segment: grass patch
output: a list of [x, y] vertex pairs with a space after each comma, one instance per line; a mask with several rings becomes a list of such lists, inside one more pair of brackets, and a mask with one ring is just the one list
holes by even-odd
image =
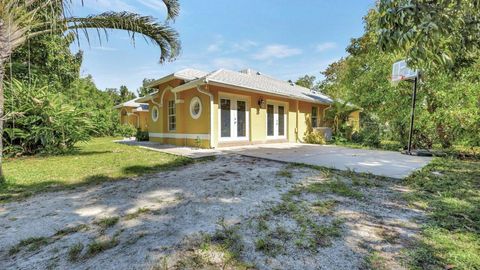
[[28, 251], [35, 251], [49, 243], [48, 238], [44, 237], [31, 237], [26, 239], [22, 240], [16, 245], [10, 248], [9, 253], [9, 255], [13, 255], [19, 252], [23, 249], [25, 249]]
[[379, 270], [388, 270], [390, 269], [387, 264], [386, 259], [382, 257], [380, 253], [375, 251], [372, 251], [365, 259], [364, 263], [363, 264], [362, 269]]
[[353, 189], [346, 183], [340, 180], [337, 179], [333, 180], [329, 180], [324, 182], [314, 183], [309, 184], [306, 188], [306, 191], [313, 193], [333, 193], [341, 196], [348, 197], [356, 199], [362, 199], [363, 195], [362, 193]]
[[67, 227], [63, 229], [58, 230], [55, 234], [55, 236], [63, 236], [75, 233], [81, 231], [85, 231], [89, 229], [89, 226], [85, 224], [80, 224], [75, 226], [69, 227]]
[[68, 260], [73, 262], [77, 261], [80, 257], [81, 252], [83, 251], [84, 245], [81, 243], [77, 243], [73, 245], [68, 249]]
[[128, 220], [130, 220], [138, 218], [140, 215], [148, 213], [151, 211], [149, 208], [143, 207], [138, 209], [135, 212], [125, 215], [125, 219]]
[[115, 138], [109, 137], [105, 138], [95, 138], [86, 143], [79, 143], [77, 151], [69, 154], [54, 156], [37, 156], [8, 159], [3, 164], [7, 182], [0, 184], [0, 202], [23, 198], [39, 192], [72, 188], [80, 185], [110, 181], [152, 173], [164, 170], [168, 170], [191, 163], [192, 159], [176, 156], [132, 146], [124, 145], [112, 142]]
[[[195, 243], [194, 247], [187, 250], [176, 263], [173, 267], [173, 269], [224, 269], [237, 270], [254, 269], [251, 265], [245, 263], [240, 260], [240, 254], [244, 248], [241, 237], [238, 233], [236, 227], [226, 225], [223, 219], [218, 222], [219, 228], [213, 235], [204, 235], [199, 243]], [[163, 266], [167, 266], [164, 260], [162, 264]]]
[[[274, 256], [283, 250], [283, 245], [286, 241], [293, 240], [298, 248], [308, 249], [312, 251], [316, 251], [318, 247], [325, 247], [331, 244], [333, 239], [341, 236], [343, 220], [338, 219], [334, 219], [330, 222], [322, 221], [319, 223], [314, 220], [313, 210], [309, 204], [298, 199], [306, 187], [296, 187], [282, 197], [282, 202], [270, 209], [269, 212], [272, 214], [267, 217], [273, 218], [273, 216], [282, 215], [286, 216], [294, 220], [299, 228], [296, 231], [288, 232], [282, 227], [278, 227], [273, 231], [269, 231], [262, 237], [256, 240], [256, 249], [264, 251], [267, 255]], [[329, 209], [334, 208], [334, 203], [330, 202], [324, 203], [317, 203]]]
[[112, 217], [106, 217], [102, 218], [99, 220], [94, 222], [94, 224], [98, 225], [102, 230], [106, 230], [106, 229], [111, 227], [118, 223], [119, 219], [119, 217], [118, 216], [114, 216]]
[[413, 205], [420, 205], [427, 213], [428, 219], [422, 230], [421, 237], [415, 248], [409, 250], [408, 255], [410, 267], [416, 269], [425, 269], [453, 267], [457, 269], [480, 269], [480, 219], [480, 160], [464, 160], [449, 158], [435, 158], [429, 165], [408, 178], [404, 181], [413, 191], [405, 197]]
[[112, 248], [118, 245], [118, 240], [114, 237], [106, 237], [102, 239], [98, 239], [88, 244], [87, 249], [85, 256], [88, 257], [92, 257], [104, 251]]
[[283, 170], [281, 170], [277, 172], [277, 176], [287, 178], [292, 178], [293, 176], [291, 172], [285, 169]]
[[262, 238], [258, 238], [255, 242], [255, 249], [262, 252], [267, 255], [270, 256], [274, 257], [282, 251], [283, 251], [283, 247], [272, 239], [268, 237], [264, 237]]
[[321, 215], [326, 215], [331, 214], [338, 203], [336, 200], [328, 200], [324, 201], [317, 201], [312, 204], [313, 210], [317, 213]]

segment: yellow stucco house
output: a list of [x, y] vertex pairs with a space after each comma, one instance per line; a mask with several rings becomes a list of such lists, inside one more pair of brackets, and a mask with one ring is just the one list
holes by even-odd
[[117, 105], [113, 109], [117, 109], [120, 115], [120, 124], [128, 124], [133, 126], [142, 131], [148, 131], [148, 125], [149, 111], [147, 103], [142, 103], [138, 102], [139, 98], [136, 98]]
[[156, 80], [149, 86], [159, 90], [136, 101], [149, 104], [148, 128], [150, 141], [183, 146], [193, 146], [211, 148], [226, 146], [280, 142], [302, 142], [306, 133], [314, 129], [325, 125], [324, 114], [332, 102], [331, 98], [321, 93], [285, 81], [279, 80], [250, 69], [239, 71], [234, 71], [222, 69], [209, 73], [192, 69], [185, 69]]

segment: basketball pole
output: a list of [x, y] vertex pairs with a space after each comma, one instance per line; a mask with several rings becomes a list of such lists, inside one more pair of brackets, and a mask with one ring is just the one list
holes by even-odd
[[414, 81], [412, 97], [412, 108], [411, 115], [410, 128], [408, 146], [408, 154], [411, 155], [411, 151], [413, 132], [414, 123], [415, 111], [416, 102], [417, 84], [418, 76], [419, 75], [415, 76]]

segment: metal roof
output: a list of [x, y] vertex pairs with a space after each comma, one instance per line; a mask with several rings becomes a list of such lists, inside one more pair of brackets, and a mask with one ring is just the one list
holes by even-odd
[[[116, 109], [118, 109], [124, 107], [141, 108], [141, 110], [146, 111], [148, 111], [148, 104], [146, 103], [141, 103], [137, 102], [137, 101], [142, 98], [140, 97], [133, 99], [119, 104], [113, 107]], [[146, 110], [144, 109], [145, 107], [146, 105]]]
[[172, 91], [182, 91], [203, 83], [216, 83], [228, 86], [238, 87], [251, 90], [256, 92], [260, 92], [282, 96], [289, 98], [313, 102], [328, 104], [333, 103], [333, 99], [326, 95], [318, 91], [313, 90], [297, 85], [292, 82], [282, 81], [266, 75], [251, 69], [242, 70], [238, 72], [224, 69], [220, 69], [200, 78], [189, 82], [183, 85], [177, 87]]
[[[247, 69], [239, 71], [235, 71], [224, 69], [220, 69], [210, 73], [193, 69], [184, 69], [164, 77], [152, 83], [151, 87], [175, 78], [179, 78], [188, 82], [176, 87], [171, 91], [176, 92], [183, 91], [202, 84], [216, 83], [221, 85], [237, 87], [252, 91], [281, 96], [298, 100], [328, 104], [333, 103], [333, 99], [326, 95], [318, 91], [313, 90], [297, 85], [292, 82], [283, 81], [266, 75], [252, 69]], [[143, 103], [155, 96], [158, 92], [154, 92], [141, 99]]]

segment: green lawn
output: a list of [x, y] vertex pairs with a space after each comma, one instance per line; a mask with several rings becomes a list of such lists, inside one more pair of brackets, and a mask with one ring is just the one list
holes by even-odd
[[78, 144], [78, 151], [67, 155], [40, 157], [42, 156], [28, 157], [6, 160], [4, 164], [6, 179], [6, 184], [0, 185], [0, 202], [23, 197], [39, 192], [50, 190], [56, 190], [86, 184], [121, 179], [173, 168], [190, 163], [191, 159], [176, 156], [125, 145], [118, 144], [113, 142], [114, 138], [96, 138], [86, 143]]
[[426, 211], [428, 217], [427, 222], [423, 227], [421, 237], [415, 248], [411, 249], [407, 252], [410, 260], [410, 267], [414, 269], [480, 269], [480, 160], [464, 160], [449, 158], [436, 158], [425, 168], [405, 180], [414, 191], [406, 196], [411, 204]]

